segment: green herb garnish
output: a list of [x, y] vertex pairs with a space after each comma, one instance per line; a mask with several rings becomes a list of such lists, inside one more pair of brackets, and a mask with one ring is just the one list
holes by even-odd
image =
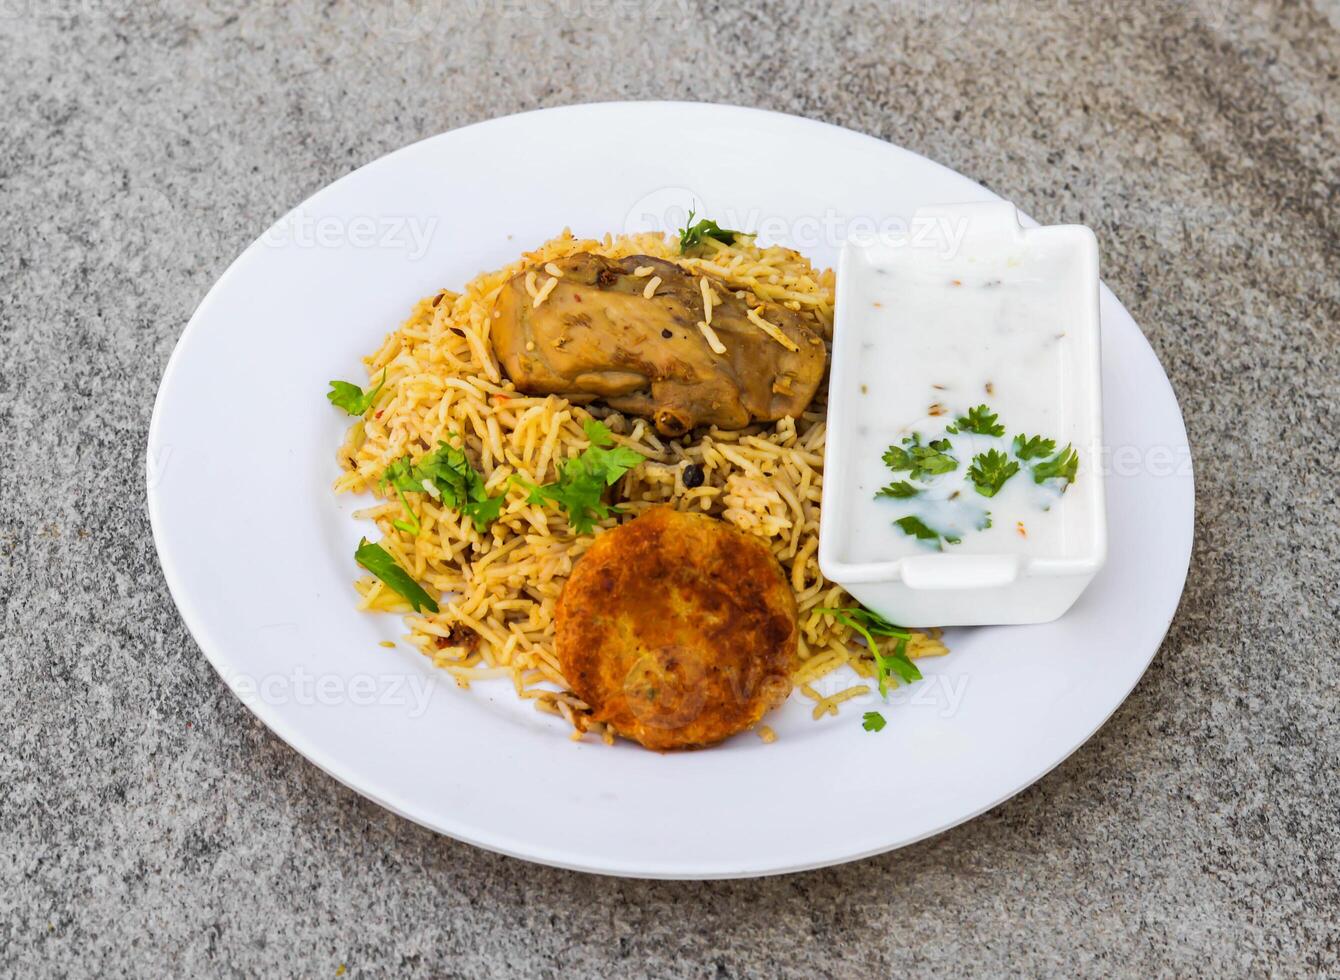
[[400, 491], [426, 492], [422, 484], [423, 477], [415, 477], [414, 472], [414, 466], [411, 459], [408, 455], [394, 461], [387, 467], [379, 481], [379, 486], [383, 491], [388, 483]]
[[1065, 480], [1067, 486], [1075, 481], [1079, 459], [1077, 453], [1069, 444], [1053, 458], [1036, 464], [1032, 470], [1035, 482], [1041, 484], [1045, 479], [1058, 478]]
[[[887, 698], [888, 681], [891, 674], [895, 674], [907, 684], [922, 678], [920, 671], [905, 653], [911, 633], [862, 606], [843, 608], [818, 608], [816, 612], [830, 616], [861, 635], [875, 660], [879, 688], [881, 695]], [[896, 639], [893, 654], [882, 653], [876, 640], [876, 636]]]
[[1005, 453], [993, 449], [975, 456], [967, 475], [975, 486], [978, 493], [987, 497], [993, 497], [1001, 488], [1007, 480], [1018, 472], [1020, 467], [1018, 462], [1009, 459]]
[[395, 489], [405, 515], [405, 519], [392, 521], [393, 526], [416, 537], [420, 534], [422, 529], [420, 520], [410, 507], [402, 489], [396, 487]]
[[[906, 654], [907, 640], [901, 639], [896, 642], [894, 653], [888, 654], [876, 653], [875, 660], [882, 675], [882, 680], [886, 680], [889, 673], [896, 673], [904, 683], [910, 683], [922, 679], [922, 675], [917, 667]], [[881, 694], [885, 689], [881, 683]]]
[[620, 513], [619, 509], [604, 502], [604, 490], [646, 458], [634, 450], [620, 446], [612, 447], [614, 440], [607, 427], [598, 421], [588, 420], [583, 426], [591, 445], [579, 455], [559, 464], [557, 481], [543, 486], [529, 486], [529, 501], [534, 504], [554, 503], [566, 510], [570, 524], [580, 534], [592, 533], [595, 519], [602, 519], [613, 513]]
[[601, 448], [607, 448], [614, 443], [614, 438], [610, 429], [601, 421], [597, 419], [588, 419], [583, 422], [583, 430], [592, 444]]
[[921, 437], [918, 432], [904, 438], [902, 447], [890, 446], [882, 456], [883, 462], [894, 472], [908, 471], [911, 479], [916, 480], [924, 479], [928, 475], [942, 474], [956, 469], [959, 461], [947, 453], [952, 444], [946, 439], [933, 440], [926, 446], [921, 446]]
[[356, 562], [383, 582], [392, 590], [407, 600], [416, 613], [426, 609], [435, 614], [440, 610], [438, 604], [380, 545], [369, 543], [366, 539], [362, 539], [354, 557]]
[[886, 721], [882, 715], [876, 711], [864, 712], [862, 726], [864, 730], [874, 732], [881, 731], [886, 725]]
[[1000, 436], [1004, 434], [1005, 430], [1004, 426], [997, 423], [997, 414], [990, 412], [989, 407], [983, 404], [968, 410], [967, 416], [960, 416], [956, 421], [955, 433], [959, 430], [990, 436]]
[[505, 498], [503, 494], [499, 494], [493, 497], [486, 497], [481, 500], [473, 500], [461, 505], [459, 509], [462, 514], [471, 519], [478, 531], [483, 531], [499, 518]]
[[474, 468], [462, 449], [440, 440], [438, 449], [422, 458], [416, 465], [406, 456], [394, 461], [383, 474], [381, 484], [383, 488], [388, 483], [395, 488], [410, 521], [393, 523], [397, 528], [418, 535], [419, 527], [404, 498], [406, 492], [427, 492], [430, 484], [443, 503], [470, 519], [481, 534], [499, 516], [504, 499], [502, 494], [492, 497], [488, 496], [482, 476]]
[[1035, 458], [1040, 458], [1048, 456], [1055, 452], [1055, 441], [1038, 436], [1028, 437], [1021, 434], [1016, 436], [1013, 442], [1013, 451], [1018, 458], [1025, 461]]
[[338, 380], [329, 381], [331, 391], [327, 393], [328, 400], [334, 405], [344, 409], [350, 416], [363, 416], [373, 403], [386, 382], [386, 369], [384, 369], [381, 380], [376, 387], [365, 391], [354, 383]]
[[882, 488], [876, 492], [875, 497], [909, 498], [920, 493], [920, 489], [905, 481], [896, 481]]
[[690, 209], [686, 221], [686, 226], [680, 230], [679, 244], [681, 254], [687, 253], [690, 249], [700, 246], [705, 238], [712, 238], [727, 244], [732, 244], [737, 236], [745, 233], [739, 231], [721, 228], [713, 219], [701, 219], [695, 224], [693, 220], [696, 213]]
[[940, 533], [926, 525], [920, 518], [910, 515], [899, 519], [893, 522], [907, 534], [920, 540], [937, 541], [941, 539], [945, 542], [951, 544], [957, 544], [961, 542], [961, 537]]

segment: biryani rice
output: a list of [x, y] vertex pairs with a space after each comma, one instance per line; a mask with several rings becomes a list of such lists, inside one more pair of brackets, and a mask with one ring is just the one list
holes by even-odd
[[[364, 360], [370, 378], [387, 380], [367, 416], [352, 426], [337, 455], [344, 471], [336, 491], [380, 495], [377, 484], [389, 464], [407, 454], [416, 458], [460, 436], [492, 495], [506, 494], [500, 518], [484, 532], [428, 493], [405, 496], [422, 529], [417, 537], [392, 525], [404, 512], [394, 492], [357, 516], [373, 518], [382, 533], [381, 545], [432, 593], [448, 594], [436, 614], [412, 614], [404, 600], [372, 576], [355, 582], [364, 610], [405, 613], [410, 643], [461, 683], [509, 676], [518, 695], [575, 727], [611, 741], [614, 733], [589, 718], [587, 706], [568, 689], [554, 653], [554, 608], [572, 566], [594, 539], [574, 533], [564, 513], [531, 503], [514, 476], [536, 485], [556, 479], [558, 462], [580, 454], [589, 444], [582, 422], [600, 417], [620, 443], [646, 456], [612, 491], [623, 512], [596, 524], [608, 529], [660, 503], [711, 514], [767, 541], [796, 590], [800, 628], [797, 689], [815, 703], [813, 717], [837, 713], [838, 705], [871, 689], [861, 684], [824, 696], [814, 683], [845, 666], [867, 679], [876, 676], [870, 653], [849, 628], [816, 610], [853, 604], [847, 593], [824, 579], [816, 565], [825, 432], [825, 388], [799, 419], [788, 418], [734, 432], [711, 428], [696, 440], [662, 438], [648, 422], [573, 399], [521, 395], [503, 376], [489, 340], [495, 298], [505, 283], [519, 272], [543, 267], [550, 277], [542, 286], [531, 271], [525, 285], [537, 306], [554, 286], [555, 261], [583, 251], [614, 258], [648, 254], [717, 277], [742, 298], [775, 302], [812, 317], [823, 336], [831, 337], [835, 278], [793, 251], [740, 237], [731, 245], [709, 239], [701, 257], [683, 257], [672, 239], [652, 234], [578, 240], [567, 231], [510, 265], [475, 277], [460, 294], [446, 291], [418, 302], [407, 321]], [[918, 658], [947, 652], [936, 631], [914, 633], [907, 653]], [[684, 472], [692, 464], [702, 473], [700, 485], [685, 487]]]

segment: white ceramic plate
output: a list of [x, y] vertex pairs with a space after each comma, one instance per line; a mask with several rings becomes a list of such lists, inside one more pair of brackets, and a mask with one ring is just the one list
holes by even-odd
[[1192, 540], [1193, 487], [1184, 426], [1167, 378], [1132, 318], [1106, 289], [1102, 304], [1111, 560], [1068, 616], [1051, 625], [952, 631], [950, 656], [921, 663], [927, 680], [899, 692], [878, 735], [861, 730], [861, 704], [816, 724], [796, 697], [770, 720], [780, 739], [771, 745], [748, 733], [709, 751], [671, 755], [569, 740], [562, 724], [516, 700], [505, 682], [461, 690], [410, 648], [378, 646], [403, 634], [400, 618], [355, 612], [352, 552], [366, 528], [349, 517], [360, 502], [332, 496], [336, 447], [348, 422], [323, 397], [330, 378], [361, 379], [359, 358], [400, 322], [416, 299], [503, 264], [567, 226], [588, 235], [674, 223], [688, 203], [723, 222], [794, 242], [820, 264], [832, 264], [843, 236], [881, 224], [887, 232], [923, 204], [993, 198], [983, 187], [919, 156], [866, 136], [804, 119], [722, 106], [640, 103], [581, 106], [507, 117], [444, 134], [389, 155], [320, 191], [247, 250], [208, 294], [184, 332], [162, 381], [148, 441], [149, 509], [165, 576], [189, 630], [224, 679], [274, 732], [333, 777], [412, 820], [476, 845], [550, 864], [614, 874], [665, 877], [728, 877], [806, 869], [878, 853], [941, 831], [986, 810], [1035, 781], [1085, 741], [1125, 698], [1158, 649], [1183, 589]]

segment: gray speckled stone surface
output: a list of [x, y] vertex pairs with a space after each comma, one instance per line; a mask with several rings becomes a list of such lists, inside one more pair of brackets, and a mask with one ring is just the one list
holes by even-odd
[[[808, 976], [822, 974], [1333, 974], [1340, 969], [1340, 632], [1336, 614], [1340, 180], [1340, 12], [1333, 3], [1081, 0], [824, 4], [697, 0], [609, 4], [596, 0], [406, 0], [364, 11], [343, 0], [174, 4], [125, 0], [0, 0], [0, 604], [0, 729], [0, 974], [334, 975], [341, 963], [354, 975]], [[1099, 735], [1040, 783], [970, 824], [892, 855], [805, 875], [726, 883], [656, 883], [589, 878], [484, 853], [409, 825], [333, 782], [264, 730], [223, 686], [181, 625], [157, 567], [142, 499], [143, 450], [156, 381], [192, 308], [236, 254], [289, 206], [350, 169], [417, 138], [498, 114], [583, 100], [670, 98], [752, 104], [816, 117], [891, 139], [983, 181], [1043, 221], [1084, 220], [1099, 233], [1107, 280], [1144, 328], [1179, 391], [1198, 467], [1197, 545], [1183, 606], [1152, 669]]]

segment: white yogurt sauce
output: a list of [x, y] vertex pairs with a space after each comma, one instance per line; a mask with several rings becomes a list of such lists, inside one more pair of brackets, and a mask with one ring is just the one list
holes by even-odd
[[[899, 255], [895, 263], [874, 258], [847, 299], [845, 327], [861, 339], [847, 382], [859, 386], [848, 435], [845, 505], [853, 508], [841, 550], [847, 562], [874, 562], [939, 550], [955, 554], [1015, 554], [1056, 557], [1069, 553], [1069, 537], [1087, 539], [1088, 529], [1080, 494], [1062, 492], [1063, 480], [1036, 483], [1029, 467], [1041, 460], [1019, 461], [1011, 448], [1016, 434], [1054, 439], [1057, 453], [1081, 434], [1068, 407], [1074, 395], [1066, 321], [1075, 307], [1074, 278], [1051, 266], [1067, 262], [1065, 254], [1024, 256], [999, 253], [965, 257], [950, 266], [929, 257]], [[954, 471], [909, 482], [925, 488], [912, 498], [875, 497], [880, 487], [909, 478], [908, 472], [892, 472], [880, 459], [885, 451], [915, 431], [923, 444], [948, 437], [959, 466]], [[979, 493], [968, 475], [975, 455], [997, 448], [1020, 466], [992, 498]], [[986, 404], [1006, 431], [1000, 438], [967, 432], [946, 435], [946, 428], [972, 407]], [[959, 543], [918, 540], [894, 523], [909, 514]], [[1077, 485], [1094, 461], [1086, 457], [1084, 439], [1077, 440], [1080, 457]]]

